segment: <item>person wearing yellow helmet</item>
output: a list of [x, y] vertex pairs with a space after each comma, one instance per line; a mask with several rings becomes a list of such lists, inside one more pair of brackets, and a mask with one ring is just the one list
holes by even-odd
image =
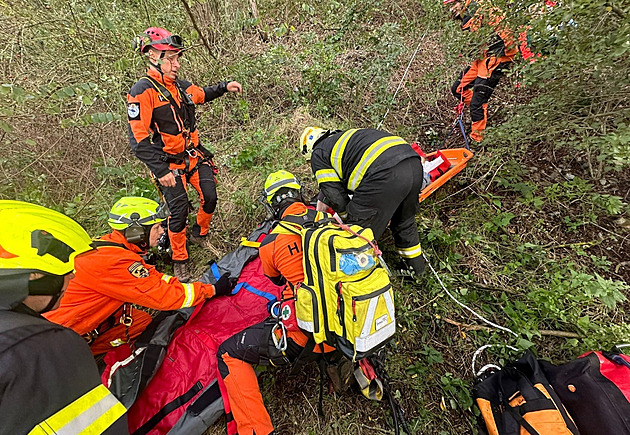
[[80, 225], [60, 213], [40, 206], [19, 201], [1, 200], [0, 205], [0, 368], [0, 433], [12, 434], [25, 433], [78, 433], [82, 431], [93, 433], [122, 434], [128, 433], [125, 407], [101, 384], [98, 370], [86, 343], [71, 330], [43, 319], [39, 313], [54, 310], [72, 278], [75, 260], [92, 249], [90, 237]]
[[307, 127], [301, 137], [300, 151], [310, 162], [311, 168], [319, 186], [318, 209], [329, 206], [343, 219], [349, 223], [371, 228], [376, 239], [381, 237], [388, 225], [391, 229], [396, 247], [405, 264], [402, 273], [408, 275], [414, 274], [419, 275], [423, 272], [425, 263], [414, 217], [418, 207], [418, 195], [427, 182], [420, 157], [403, 138], [375, 129], [326, 130], [316, 127]]
[[215, 285], [198, 282], [184, 283], [172, 276], [159, 272], [141, 257], [148, 248], [156, 246], [163, 232], [162, 223], [167, 217], [167, 210], [153, 200], [137, 197], [123, 197], [115, 203], [110, 212], [108, 222], [113, 231], [94, 242], [95, 250], [76, 261], [76, 277], [70, 284], [61, 302], [59, 309], [46, 315], [49, 320], [72, 329], [88, 341], [93, 354], [97, 355], [129, 342], [139, 335], [149, 324], [155, 311], [180, 309], [196, 305], [215, 295], [229, 295], [235, 283], [227, 274], [221, 277]]
[[[286, 327], [286, 351], [280, 352], [274, 344], [272, 334], [272, 327], [277, 324], [277, 320], [272, 318], [252, 326], [227, 339], [218, 349], [217, 356], [219, 371], [224, 381], [229, 399], [231, 411], [237, 426], [237, 431], [242, 434], [258, 434], [265, 435], [274, 433], [272, 421], [264, 405], [252, 364], [280, 366], [292, 363], [299, 357], [306, 359], [314, 353], [321, 353], [322, 349], [315, 347], [311, 350], [306, 349], [309, 337], [298, 326], [295, 317], [294, 286], [304, 280], [302, 245], [301, 236], [294, 231], [287, 231], [283, 225], [277, 225], [262, 241], [259, 251], [263, 272], [277, 285], [286, 285], [283, 291], [280, 312], [289, 313], [283, 321]], [[263, 193], [266, 203], [272, 208], [275, 220], [286, 220], [295, 219], [302, 223], [317, 220], [322, 217], [320, 213], [307, 207], [302, 198], [300, 181], [288, 171], [280, 170], [269, 175], [265, 181]], [[336, 350], [326, 344], [322, 351], [327, 353]]]
[[284, 210], [291, 204], [295, 202], [304, 202], [301, 193], [301, 185], [299, 179], [289, 172], [284, 170], [280, 170], [270, 174], [265, 181], [263, 193], [267, 204], [272, 208], [275, 219], [280, 219]]

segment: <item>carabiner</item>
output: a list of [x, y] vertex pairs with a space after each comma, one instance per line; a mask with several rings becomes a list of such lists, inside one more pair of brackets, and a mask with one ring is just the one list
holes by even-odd
[[278, 319], [280, 318], [281, 310], [281, 306], [282, 302], [280, 301], [275, 301], [271, 306], [269, 310], [271, 317]]
[[[288, 346], [286, 332], [286, 328], [281, 321], [276, 323], [273, 328], [271, 332], [273, 342], [276, 349], [282, 352], [286, 351]], [[279, 339], [276, 335], [276, 332], [279, 328], [281, 331], [281, 335]]]

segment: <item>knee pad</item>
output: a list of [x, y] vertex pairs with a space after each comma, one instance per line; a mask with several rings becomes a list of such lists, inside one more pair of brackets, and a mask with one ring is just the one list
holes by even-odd
[[205, 213], [212, 214], [216, 209], [218, 199], [216, 194], [215, 194], [207, 196], [206, 198], [204, 194], [204, 203], [202, 207], [202, 209]]

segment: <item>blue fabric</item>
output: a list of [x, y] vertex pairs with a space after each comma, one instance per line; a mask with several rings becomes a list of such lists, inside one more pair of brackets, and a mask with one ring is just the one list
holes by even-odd
[[266, 292], [260, 290], [252, 286], [245, 282], [239, 282], [235, 287], [232, 292], [233, 296], [236, 294], [243, 288], [252, 293], [259, 296], [266, 298], [270, 302], [275, 302], [277, 299], [273, 294]]
[[216, 262], [214, 262], [210, 265], [210, 269], [213, 275], [217, 281], [221, 278], [221, 275], [217, 265]]

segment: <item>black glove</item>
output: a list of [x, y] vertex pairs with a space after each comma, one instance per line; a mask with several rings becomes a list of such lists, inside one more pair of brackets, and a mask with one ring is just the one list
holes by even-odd
[[214, 285], [215, 289], [215, 295], [218, 296], [227, 295], [231, 295], [232, 291], [236, 285], [238, 279], [231, 277], [229, 273], [224, 273], [220, 278]]

